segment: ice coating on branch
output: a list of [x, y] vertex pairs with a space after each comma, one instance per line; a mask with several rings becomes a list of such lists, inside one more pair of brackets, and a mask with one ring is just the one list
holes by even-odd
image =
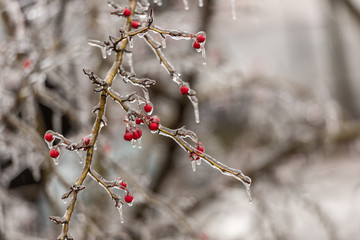
[[188, 95], [188, 97], [192, 104], [194, 109], [195, 121], [196, 123], [200, 123], [200, 119], [198, 105], [198, 100], [196, 96], [197, 95], [192, 95], [191, 93], [192, 91], [196, 92], [194, 90], [190, 89], [190, 91]]
[[231, 6], [232, 19], [235, 20], [237, 19], [236, 14], [235, 0], [230, 0]]
[[[244, 175], [241, 171], [237, 169], [231, 168], [220, 162], [215, 159], [209, 155], [199, 151], [182, 138], [178, 136], [176, 130], [169, 129], [163, 126], [159, 127], [159, 134], [173, 139], [180, 147], [190, 155], [193, 170], [195, 165], [196, 168], [196, 163], [200, 164], [202, 160], [204, 161], [214, 168], [218, 170], [225, 175], [231, 176], [243, 183], [246, 189], [246, 191], [249, 196], [249, 201], [252, 202], [250, 191], [251, 180], [248, 176]], [[200, 162], [195, 162], [196, 159]]]
[[198, 138], [196, 134], [192, 131], [185, 128], [185, 126], [182, 127], [177, 129], [172, 129], [162, 126], [161, 129], [164, 130], [160, 132], [160, 134], [166, 136], [170, 137], [174, 136], [183, 139], [190, 138], [194, 143], [198, 142]]
[[107, 48], [109, 47], [109, 43], [106, 43], [102, 41], [96, 40], [88, 40], [88, 44], [91, 46], [98, 47], [101, 49], [102, 55], [103, 58], [106, 59], [107, 55], [111, 55], [112, 50], [111, 48]]

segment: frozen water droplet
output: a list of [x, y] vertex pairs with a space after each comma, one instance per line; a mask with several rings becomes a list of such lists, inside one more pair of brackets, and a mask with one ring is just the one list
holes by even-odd
[[188, 0], [183, 0], [184, 8], [185, 10], [189, 10], [189, 7]]
[[246, 192], [248, 196], [249, 200], [249, 203], [252, 204], [253, 202], [250, 189], [250, 184], [246, 185]]
[[106, 50], [103, 46], [101, 49], [101, 51], [103, 59], [106, 59], [107, 55]]
[[82, 151], [78, 150], [76, 151], [79, 159], [79, 163], [82, 164], [83, 162], [83, 158]]
[[131, 142], [132, 147], [135, 148], [136, 146], [136, 140], [132, 139]]
[[120, 218], [120, 223], [124, 223], [123, 213], [122, 208], [122, 204], [121, 204], [115, 208], [119, 209], [118, 210]]
[[194, 173], [196, 170], [196, 164], [194, 160], [191, 160], [191, 166]]
[[199, 0], [198, 5], [199, 3], [199, 7], [203, 7], [204, 3], [203, 4], [203, 0]]
[[133, 38], [131, 37], [128, 38], [128, 43], [130, 48], [133, 48]]
[[54, 163], [57, 167], [58, 163], [58, 157], [56, 158], [52, 158], [54, 162]]
[[141, 139], [140, 137], [137, 141], [138, 145], [138, 148], [141, 149], [142, 148]]
[[63, 198], [65, 199], [62, 199], [64, 204], [68, 203], [67, 202], [67, 198]]
[[165, 50], [166, 46], [166, 37], [164, 36], [162, 40], [162, 46]]
[[197, 165], [201, 165], [201, 158], [200, 157], [196, 159], [196, 163]]

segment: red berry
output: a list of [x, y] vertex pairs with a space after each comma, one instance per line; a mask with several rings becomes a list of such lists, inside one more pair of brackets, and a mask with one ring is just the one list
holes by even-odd
[[53, 139], [54, 139], [52, 134], [51, 133], [47, 133], [47, 135], [46, 133], [44, 137], [45, 139], [45, 140], [49, 142], [53, 141]]
[[135, 124], [139, 124], [143, 123], [143, 120], [139, 118], [136, 118], [135, 122], [137, 123]]
[[126, 132], [123, 137], [124, 137], [124, 140], [129, 141], [131, 141], [133, 139], [133, 135], [128, 131], [126, 131]]
[[147, 103], [144, 107], [144, 111], [148, 113], [152, 111], [152, 106], [148, 104]]
[[132, 137], [135, 141], [136, 140], [139, 138], [140, 138], [138, 131], [135, 130], [134, 132], [133, 130]]
[[203, 153], [205, 149], [203, 143], [202, 142], [198, 142], [195, 147], [197, 151], [198, 155], [199, 154]]
[[158, 124], [160, 123], [160, 119], [155, 115], [156, 116], [152, 116], [150, 119], [150, 122]]
[[83, 139], [82, 137], [82, 140], [85, 146], [88, 146], [90, 143], [90, 139], [88, 137], [84, 137]]
[[124, 199], [126, 201], [124, 202], [131, 203], [133, 200], [133, 196], [131, 195], [125, 195]]
[[130, 16], [131, 12], [129, 9], [125, 8], [123, 10], [123, 16], [126, 17]]
[[140, 26], [140, 22], [138, 21], [132, 21], [131, 25], [132, 23], [132, 28], [136, 28], [135, 29], [139, 27]]
[[123, 181], [119, 183], [120, 187], [120, 188], [125, 189], [127, 187], [127, 183], [124, 181]]
[[205, 36], [204, 36], [200, 34], [199, 34], [196, 39], [196, 40], [198, 43], [202, 43], [206, 40]]
[[153, 131], [157, 130], [159, 126], [157, 123], [150, 123], [149, 125], [149, 129]]
[[51, 149], [49, 152], [50, 157], [53, 158], [57, 158], [59, 155], [59, 151], [56, 149]]
[[138, 138], [141, 138], [142, 134], [142, 133], [141, 129], [137, 128], [136, 130], [139, 136]]
[[189, 88], [185, 86], [182, 86], [180, 89], [181, 94], [183, 95], [188, 94], [189, 90]]
[[193, 41], [193, 46], [192, 44], [193, 48], [197, 49], [201, 49], [199, 48], [201, 47], [199, 42], [195, 41], [194, 43]]

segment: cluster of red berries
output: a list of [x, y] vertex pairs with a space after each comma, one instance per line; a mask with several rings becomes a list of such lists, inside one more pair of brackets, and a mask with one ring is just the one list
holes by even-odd
[[199, 33], [196, 38], [192, 45], [194, 47], [192, 48], [199, 49], [201, 48], [201, 44], [205, 42], [206, 38], [204, 35], [200, 34]]
[[[58, 158], [60, 154], [60, 153], [57, 147], [50, 149], [49, 154], [51, 158]], [[44, 136], [45, 141], [49, 143], [53, 142], [54, 141], [54, 137], [53, 134], [49, 133], [46, 133]]]
[[142, 137], [142, 133], [141, 129], [137, 127], [134, 127], [130, 129], [126, 129], [125, 133], [123, 137], [124, 137], [124, 140], [129, 141], [134, 140], [132, 139], [136, 140], [140, 139]]
[[117, 178], [115, 182], [115, 186], [116, 185], [121, 189], [126, 191], [126, 194], [124, 198], [125, 202], [130, 203], [132, 203], [134, 198], [126, 188], [127, 188], [127, 184], [125, 180], [121, 178]]
[[189, 155], [192, 161], [193, 160], [198, 160], [201, 158], [197, 155], [201, 155], [204, 151], [205, 150], [204, 146], [202, 142], [197, 142], [195, 146], [195, 152], [189, 154]]

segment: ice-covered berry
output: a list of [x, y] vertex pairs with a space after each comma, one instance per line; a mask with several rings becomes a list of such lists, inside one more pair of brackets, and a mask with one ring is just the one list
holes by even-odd
[[203, 43], [206, 39], [204, 35], [200, 34], [199, 34], [196, 39], [196, 42], [201, 43]]
[[84, 145], [84, 146], [88, 146], [90, 143], [90, 138], [86, 137], [84, 137], [83, 139], [82, 137], [82, 141]]
[[149, 124], [149, 129], [153, 131], [154, 131], [158, 130], [159, 124], [152, 122]]
[[130, 131], [126, 131], [123, 137], [124, 137], [124, 140], [129, 141], [131, 141], [133, 139], [133, 135]]
[[139, 27], [140, 26], [140, 22], [138, 21], [132, 21], [131, 24], [132, 28], [136, 28], [135, 29]]
[[199, 42], [195, 41], [196, 42], [193, 42], [192, 46], [194, 46], [192, 47], [196, 49], [200, 49], [200, 47], [201, 47]]
[[47, 142], [49, 142], [53, 141], [54, 138], [52, 134], [51, 133], [47, 133], [47, 135], [46, 133], [44, 137]]
[[51, 158], [55, 158], [59, 157], [59, 151], [56, 149], [51, 149], [49, 152], [49, 154]]
[[129, 9], [125, 8], [123, 10], [123, 16], [126, 17], [130, 16], [131, 15], [131, 11]]
[[152, 106], [148, 104], [147, 103], [144, 107], [144, 111], [148, 113], [152, 111]]
[[125, 202], [130, 203], [132, 202], [134, 198], [133, 197], [132, 195], [128, 194], [127, 196], [126, 194], [124, 198]]
[[188, 94], [189, 90], [190, 89], [186, 86], [181, 86], [180, 91], [182, 95], [184, 95]]
[[125, 189], [127, 187], [127, 183], [125, 181], [121, 181], [119, 184], [120, 188]]

